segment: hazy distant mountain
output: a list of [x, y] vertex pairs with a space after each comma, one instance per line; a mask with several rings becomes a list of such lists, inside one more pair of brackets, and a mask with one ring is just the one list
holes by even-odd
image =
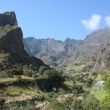
[[[98, 68], [102, 68], [107, 66], [109, 61], [107, 60], [106, 59], [106, 54], [108, 54], [110, 46], [110, 30], [109, 28], [105, 28], [94, 32], [89, 35], [83, 40], [76, 40], [67, 38], [65, 41], [61, 41], [52, 39], [35, 39], [34, 37], [24, 38], [24, 43], [26, 51], [32, 56], [35, 56], [40, 58], [48, 64], [50, 65], [62, 67], [66, 66], [70, 64], [72, 64], [79, 63], [88, 65], [88, 64], [92, 65], [94, 69]], [[100, 62], [98, 65], [98, 61], [100, 57]]]
[[82, 45], [82, 41], [78, 41], [70, 39], [69, 38], [64, 41], [65, 42], [61, 41], [52, 39], [36, 39], [32, 37], [28, 37], [30, 38], [25, 38], [24, 41], [24, 43], [26, 51], [30, 54], [28, 55], [35, 56], [42, 58], [47, 64], [56, 65], [62, 64], [65, 60], [70, 58], [72, 56], [77, 53], [78, 47], [76, 46]]

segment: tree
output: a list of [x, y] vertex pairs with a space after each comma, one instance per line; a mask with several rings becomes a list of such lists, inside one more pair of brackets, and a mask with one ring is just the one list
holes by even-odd
[[11, 68], [11, 73], [14, 75], [23, 75], [23, 69], [22, 65], [18, 64], [19, 65], [14, 65], [12, 69]]
[[37, 73], [37, 70], [33, 68], [35, 67], [32, 65], [24, 65], [23, 67], [23, 71], [24, 75], [31, 76], [31, 77]]
[[63, 84], [61, 83], [65, 80], [64, 79], [62, 75], [63, 74], [59, 72], [54, 69], [49, 69], [51, 70], [46, 70], [44, 73], [44, 74], [47, 79], [48, 86], [50, 90], [54, 88], [58, 88]]
[[45, 66], [40, 66], [39, 70], [39, 74], [43, 75], [44, 71], [45, 71], [49, 69], [49, 67]]
[[63, 74], [59, 72], [54, 69], [48, 69], [44, 71], [42, 75], [42, 76], [37, 79], [37, 83], [40, 89], [41, 88], [42, 90], [51, 91], [53, 90], [53, 88], [57, 91], [58, 88], [61, 87], [61, 86], [65, 79], [64, 78], [62, 75]]

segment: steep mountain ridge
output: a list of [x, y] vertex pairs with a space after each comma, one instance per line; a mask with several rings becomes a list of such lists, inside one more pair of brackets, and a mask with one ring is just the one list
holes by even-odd
[[18, 26], [15, 13], [13, 12], [6, 12], [2, 14], [0, 14], [0, 52], [3, 53], [7, 53], [9, 54], [11, 59], [11, 63], [18, 64], [32, 64], [39, 68], [41, 65], [45, 65], [44, 64], [41, 60], [34, 57], [30, 57], [26, 52], [24, 49], [24, 46], [22, 40], [23, 42], [23, 34], [21, 28], [19, 27]]
[[97, 64], [96, 66], [96, 62], [99, 58], [104, 60], [102, 62], [103, 64], [104, 62], [103, 67], [100, 68], [106, 67], [106, 64], [104, 64], [110, 61], [106, 61], [106, 56], [107, 52], [110, 47], [110, 30], [109, 28], [105, 28], [94, 32], [87, 36], [86, 37], [84, 40], [76, 40], [67, 38], [64, 42], [52, 39], [36, 39], [32, 37], [28, 38], [24, 38], [23, 43], [24, 41], [25, 49], [31, 56], [36, 56], [40, 58], [48, 64], [53, 66], [64, 67], [70, 64], [74, 64], [79, 63], [87, 65], [91, 65], [96, 70], [98, 70], [102, 64]]

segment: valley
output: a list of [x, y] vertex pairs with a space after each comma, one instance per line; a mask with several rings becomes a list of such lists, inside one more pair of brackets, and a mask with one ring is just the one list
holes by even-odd
[[[109, 68], [109, 64], [108, 59], [110, 44], [110, 30], [109, 28], [105, 28], [94, 32], [89, 35], [83, 40], [76, 40], [68, 38], [64, 41], [62, 41], [51, 39], [37, 39], [33, 37], [24, 38], [23, 40], [25, 48], [25, 49], [30, 56], [34, 56], [39, 58], [43, 60], [46, 64], [56, 68], [63, 68], [70, 71], [75, 71], [75, 72], [79, 71], [83, 71], [85, 68], [89, 68], [94, 71], [100, 71], [105, 68]], [[76, 69], [78, 68], [79, 70]]]
[[22, 30], [18, 25], [18, 24], [15, 12], [6, 12], [1, 14], [0, 15], [0, 110], [109, 110], [110, 108], [110, 39], [110, 29], [106, 28], [96, 31], [89, 35], [83, 40], [75, 40], [67, 38], [65, 41], [60, 41], [52, 39], [36, 39], [32, 37], [22, 39], [24, 38]]

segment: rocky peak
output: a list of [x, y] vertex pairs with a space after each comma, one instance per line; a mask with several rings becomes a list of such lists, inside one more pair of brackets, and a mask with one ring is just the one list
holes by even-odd
[[13, 63], [28, 64], [32, 64], [39, 68], [42, 64], [43, 65], [45, 64], [39, 59], [32, 57], [31, 57], [25, 52], [23, 42], [23, 35], [22, 31], [20, 27], [18, 27], [15, 13], [13, 12], [6, 12], [2, 14], [0, 14], [0, 26], [1, 24], [0, 29], [0, 52], [4, 52], [9, 54], [11, 56], [12, 62]]
[[0, 15], [0, 26], [6, 26], [7, 24], [13, 26], [17, 26], [18, 25], [15, 12], [6, 12], [1, 14]]
[[84, 41], [86, 45], [87, 43], [88, 45], [88, 43], [92, 45], [96, 45], [105, 44], [108, 42], [109, 42], [110, 36], [110, 28], [103, 28], [105, 29], [101, 29], [92, 33], [86, 37]]

